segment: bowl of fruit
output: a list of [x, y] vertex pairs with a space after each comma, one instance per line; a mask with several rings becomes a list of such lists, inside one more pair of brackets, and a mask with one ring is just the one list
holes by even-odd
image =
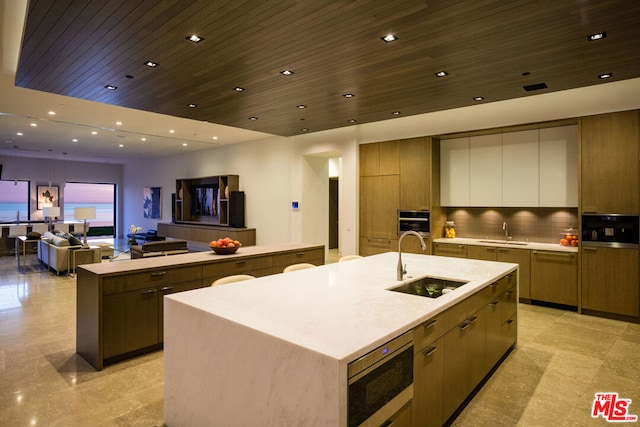
[[211, 241], [209, 247], [217, 254], [222, 255], [226, 255], [235, 253], [241, 245], [241, 243], [228, 237], [227, 237]]
[[570, 229], [565, 229], [563, 233], [562, 234], [560, 241], [560, 245], [565, 246], [570, 246], [577, 247], [579, 244], [579, 242], [577, 230], [576, 230], [572, 228], [568, 228]]

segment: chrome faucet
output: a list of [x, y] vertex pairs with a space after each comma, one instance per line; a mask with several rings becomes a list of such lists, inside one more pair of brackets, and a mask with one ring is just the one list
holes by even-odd
[[398, 248], [398, 255], [397, 276], [397, 280], [399, 281], [403, 280], [403, 276], [406, 272], [406, 270], [402, 263], [402, 258], [401, 245], [402, 241], [405, 236], [410, 234], [414, 235], [420, 239], [422, 251], [426, 251], [427, 248], [423, 238], [418, 232], [411, 230], [402, 233], [399, 239]]
[[502, 225], [502, 230], [504, 231], [504, 235], [505, 241], [509, 240], [508, 226], [505, 220]]

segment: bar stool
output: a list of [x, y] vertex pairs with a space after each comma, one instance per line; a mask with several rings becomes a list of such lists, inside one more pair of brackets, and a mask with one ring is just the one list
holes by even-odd
[[284, 273], [289, 272], [305, 269], [316, 267], [314, 264], [306, 263], [300, 263], [296, 264], [293, 264], [286, 267], [283, 270]]
[[212, 286], [216, 286], [231, 283], [243, 281], [256, 278], [254, 276], [246, 274], [238, 274], [240, 275], [235, 275], [223, 277], [216, 280], [210, 285]]
[[359, 255], [345, 255], [347, 256], [342, 256], [338, 261], [338, 262], [342, 262], [354, 259], [358, 259], [363, 257]]

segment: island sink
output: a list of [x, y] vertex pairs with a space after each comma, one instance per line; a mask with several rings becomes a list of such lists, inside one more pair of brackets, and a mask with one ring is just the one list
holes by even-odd
[[461, 281], [457, 281], [432, 277], [422, 277], [422, 278], [409, 282], [403, 284], [394, 288], [387, 289], [391, 291], [431, 298], [436, 298], [469, 282]]

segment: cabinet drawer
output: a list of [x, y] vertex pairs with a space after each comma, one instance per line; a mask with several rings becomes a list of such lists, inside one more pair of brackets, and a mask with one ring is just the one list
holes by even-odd
[[485, 288], [448, 309], [444, 312], [444, 330], [445, 332], [455, 327], [470, 317], [484, 306], [487, 304], [487, 288]]
[[517, 310], [517, 294], [515, 286], [502, 293], [499, 298], [500, 304], [501, 323], [505, 321], [515, 315]]
[[488, 299], [490, 300], [499, 298], [504, 292], [513, 287], [517, 285], [517, 277], [516, 272], [512, 272], [492, 284], [487, 288], [488, 295]]
[[442, 256], [463, 258], [467, 258], [467, 246], [459, 244], [439, 243], [434, 243], [434, 255]]
[[[299, 263], [303, 263], [324, 264], [324, 248], [316, 248], [318, 249], [301, 250], [273, 255], [273, 264], [274, 270], [280, 267], [284, 268], [289, 265]], [[278, 272], [283, 272], [280, 268]]]
[[111, 294], [156, 286], [164, 284], [179, 283], [194, 280], [202, 280], [202, 266], [192, 266], [176, 268], [158, 268], [149, 270], [142, 272], [128, 273], [115, 276], [105, 277], [103, 280], [103, 294]]
[[272, 259], [268, 256], [260, 256], [262, 257], [243, 258], [233, 259], [226, 261], [210, 263], [203, 266], [203, 276], [205, 281], [216, 278], [239, 274], [250, 274], [254, 271], [271, 268], [272, 264]]
[[440, 337], [444, 334], [444, 313], [442, 313], [424, 322], [420, 325], [414, 328], [413, 332], [414, 348], [414, 354], [419, 353], [428, 345]]

